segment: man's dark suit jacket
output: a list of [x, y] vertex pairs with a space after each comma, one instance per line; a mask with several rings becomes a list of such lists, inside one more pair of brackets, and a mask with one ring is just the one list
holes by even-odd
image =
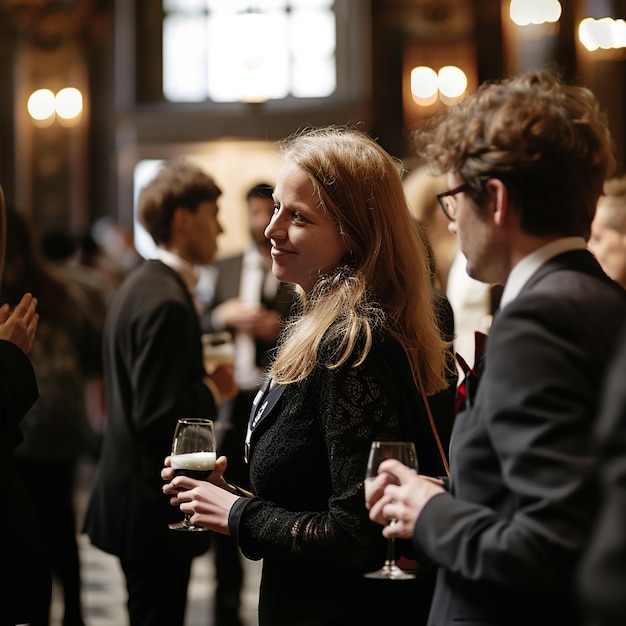
[[[215, 262], [214, 266], [217, 271], [217, 278], [213, 297], [202, 317], [202, 327], [204, 332], [215, 332], [211, 319], [211, 313], [215, 307], [230, 299], [239, 297], [241, 278], [243, 266], [243, 253], [234, 256], [223, 258]], [[282, 320], [287, 318], [293, 299], [292, 287], [284, 283], [280, 283], [275, 297], [263, 301], [263, 305], [268, 309], [277, 311]], [[263, 369], [269, 364], [268, 350], [274, 348], [275, 342], [264, 342], [256, 341], [257, 366]]]
[[1, 561], [5, 576], [2, 585], [2, 601], [0, 605], [0, 625], [5, 626], [30, 622], [31, 618], [42, 613], [49, 605], [52, 588], [52, 581], [42, 523], [37, 517], [25, 483], [18, 471], [15, 458], [15, 448], [23, 439], [18, 425], [39, 396], [35, 374], [31, 362], [21, 349], [9, 341], [0, 341], [0, 454], [5, 467], [3, 474], [3, 504], [0, 510]]
[[598, 454], [597, 470], [602, 497], [602, 502], [592, 536], [581, 570], [580, 583], [586, 618], [585, 623], [591, 626], [624, 626], [626, 622], [626, 326], [621, 337], [618, 354], [612, 365], [603, 396], [602, 409], [598, 418], [593, 448]]
[[591, 462], [588, 446], [593, 421], [597, 414], [600, 388], [626, 313], [626, 292], [607, 278], [589, 252], [578, 249], [553, 258], [533, 275], [517, 298], [496, 315], [487, 343], [486, 360], [474, 406], [456, 416], [452, 437], [450, 491], [436, 496], [427, 503], [416, 523], [413, 540], [440, 568], [429, 620], [431, 626], [461, 625], [538, 626], [575, 625], [581, 621], [574, 590], [574, 570], [589, 532], [597, 497], [588, 479]]
[[209, 533], [181, 533], [168, 530], [168, 523], [182, 519], [181, 510], [169, 504], [169, 498], [162, 493], [163, 484], [160, 474], [164, 459], [170, 452], [177, 419], [184, 417], [216, 418], [216, 409], [212, 394], [202, 381], [204, 375], [199, 318], [190, 295], [179, 274], [159, 261], [153, 260], [145, 262], [133, 271], [116, 293], [110, 306], [104, 333], [104, 364], [107, 416], [107, 425], [97, 474], [86, 516], [84, 528], [94, 546], [125, 559], [146, 559], [156, 550], [180, 554], [187, 551], [194, 556], [208, 549]]

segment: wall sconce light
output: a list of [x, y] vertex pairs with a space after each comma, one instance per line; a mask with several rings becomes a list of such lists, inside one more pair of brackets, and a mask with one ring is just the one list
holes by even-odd
[[466, 74], [459, 68], [455, 66], [444, 66], [439, 70], [438, 75], [440, 98], [444, 104], [450, 106], [459, 100], [466, 92], [468, 84], [468, 80]]
[[413, 99], [418, 106], [425, 107], [433, 105], [437, 100], [438, 96], [443, 104], [449, 106], [455, 103], [466, 93], [468, 82], [466, 74], [459, 68], [455, 66], [444, 66], [437, 72], [428, 66], [417, 66], [411, 70], [411, 92]]
[[56, 95], [50, 89], [38, 89], [31, 94], [27, 103], [27, 110], [35, 125], [39, 127], [49, 127], [57, 118], [61, 125], [69, 127], [74, 126], [79, 122], [83, 108], [83, 94], [77, 89], [70, 86], [59, 91]]
[[27, 109], [31, 117], [37, 126], [44, 127], [48, 126], [53, 122], [55, 114], [55, 97], [52, 91], [48, 89], [38, 89], [31, 94], [27, 103]]
[[552, 23], [556, 22], [560, 19], [562, 8], [558, 0], [511, 0], [509, 12], [511, 20], [519, 26], [526, 26], [530, 24], [537, 24]]
[[78, 121], [83, 109], [83, 100], [82, 93], [77, 89], [72, 87], [68, 87], [60, 90], [56, 95], [55, 100], [55, 111], [62, 124], [64, 122], [71, 125], [72, 120]]
[[437, 73], [432, 68], [425, 66], [417, 66], [411, 70], [411, 93], [415, 102], [420, 106], [425, 107], [432, 105], [437, 99], [439, 89]]
[[592, 52], [600, 49], [616, 49], [626, 47], [626, 22], [622, 19], [615, 19], [607, 17], [600, 19], [586, 18], [580, 21], [578, 35], [580, 41], [586, 49]]

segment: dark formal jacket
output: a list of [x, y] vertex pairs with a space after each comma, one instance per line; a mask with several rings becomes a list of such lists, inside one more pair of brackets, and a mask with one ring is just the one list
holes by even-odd
[[443, 469], [420, 394], [413, 383], [408, 362], [400, 345], [388, 335], [376, 335], [369, 355], [360, 367], [343, 366], [333, 371], [324, 366], [324, 352], [314, 371], [302, 382], [274, 388], [258, 399], [250, 442], [250, 478], [256, 499], [236, 501], [229, 519], [230, 532], [249, 559], [264, 559], [260, 595], [260, 626], [286, 626], [334, 624], [357, 625], [388, 624], [391, 615], [400, 623], [423, 624], [430, 602], [435, 571], [423, 562], [423, 573], [417, 581], [385, 581], [365, 579], [363, 574], [380, 566], [385, 558], [385, 543], [379, 526], [370, 521], [365, 507], [363, 485], [370, 445], [373, 440], [415, 440], [421, 472], [440, 476]]
[[18, 472], [15, 456], [15, 448], [22, 440], [19, 423], [38, 398], [38, 390], [34, 370], [28, 357], [14, 343], [0, 340], [0, 454], [5, 467], [3, 482], [3, 495], [0, 510], [0, 535], [3, 544], [0, 550], [2, 567], [6, 574], [2, 584], [2, 600], [0, 604], [0, 626], [9, 626], [29, 622], [33, 616], [49, 605], [52, 586], [51, 575], [41, 522], [36, 515], [25, 484]]
[[431, 626], [474, 624], [508, 626], [574, 625], [580, 623], [580, 611], [576, 601], [574, 575], [596, 506], [596, 491], [589, 481], [590, 458], [588, 443], [597, 412], [601, 384], [615, 347], [618, 331], [626, 315], [626, 293], [605, 275], [587, 250], [575, 250], [553, 257], [532, 276], [515, 299], [496, 315], [487, 341], [486, 359], [474, 405], [457, 416], [452, 434], [450, 491], [430, 499], [416, 522], [413, 542], [440, 566], [429, 622]]
[[94, 546], [125, 559], [149, 559], [154, 550], [169, 550], [173, 554], [199, 554], [208, 548], [208, 533], [180, 533], [169, 530], [167, 524], [182, 519], [180, 509], [170, 506], [168, 496], [163, 494], [160, 474], [164, 459], [171, 451], [172, 440], [177, 420], [183, 417], [200, 417], [215, 418], [216, 409], [212, 394], [202, 381], [204, 375], [199, 318], [190, 294], [179, 275], [160, 261], [150, 260], [133, 270], [116, 293], [110, 305], [104, 332], [104, 368], [107, 414], [107, 424], [99, 465], [85, 519], [84, 528]]
[[602, 405], [594, 435], [593, 448], [597, 455], [597, 469], [602, 501], [588, 548], [581, 568], [580, 587], [586, 619], [584, 623], [590, 626], [623, 626], [626, 622], [626, 328], [620, 340], [618, 354], [612, 365], [603, 396]]

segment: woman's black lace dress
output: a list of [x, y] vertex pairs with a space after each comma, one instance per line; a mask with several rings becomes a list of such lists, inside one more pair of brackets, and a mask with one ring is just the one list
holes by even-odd
[[434, 583], [434, 569], [424, 565], [417, 581], [384, 581], [363, 579], [363, 573], [381, 566], [386, 553], [380, 527], [370, 521], [364, 503], [363, 482], [370, 445], [373, 440], [415, 440], [422, 474], [442, 475], [443, 469], [419, 392], [415, 388], [404, 352], [394, 339], [378, 336], [364, 364], [356, 368], [347, 366], [332, 371], [320, 364], [304, 382], [275, 388], [258, 404], [265, 410], [251, 437], [250, 479], [255, 499], [237, 501], [230, 514], [230, 532], [248, 558], [264, 560], [260, 596], [260, 622], [261, 626], [343, 624], [423, 624], [425, 619]]

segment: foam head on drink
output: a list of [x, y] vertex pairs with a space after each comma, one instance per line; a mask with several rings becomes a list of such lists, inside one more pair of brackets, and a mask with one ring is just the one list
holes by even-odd
[[195, 452], [193, 453], [178, 454], [171, 456], [171, 465], [174, 470], [175, 475], [185, 475], [193, 478], [200, 479], [206, 478], [215, 467], [216, 461], [216, 452]]

